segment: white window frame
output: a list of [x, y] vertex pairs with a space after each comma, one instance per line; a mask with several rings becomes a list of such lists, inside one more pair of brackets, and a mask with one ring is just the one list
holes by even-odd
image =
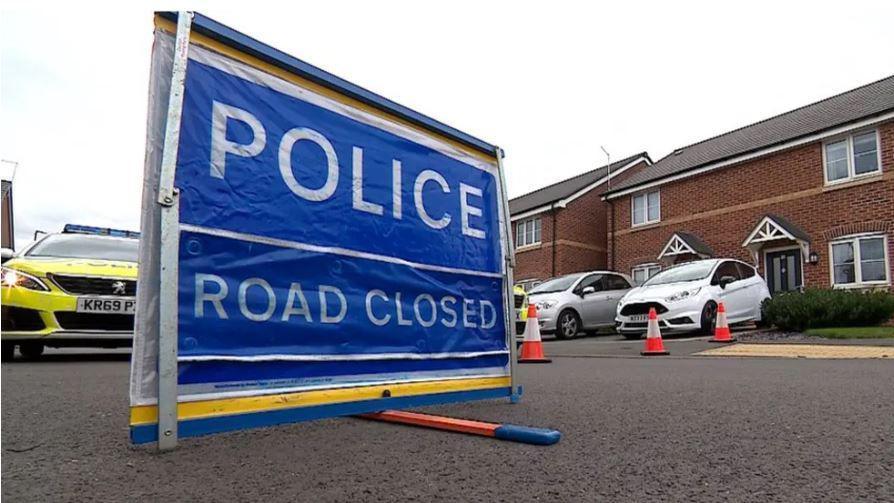
[[[661, 197], [660, 190], [654, 190], [639, 193], [635, 195], [631, 196], [631, 227], [638, 227], [656, 223], [661, 221]], [[657, 194], [658, 204], [658, 215], [656, 219], [652, 220], [649, 219], [649, 195], [654, 193]], [[644, 198], [644, 221], [640, 223], [636, 223], [635, 218], [635, 200], [638, 198]]]
[[[878, 129], [871, 130], [863, 130], [832, 138], [827, 140], [822, 143], [822, 167], [824, 178], [824, 182], [827, 186], [850, 182], [868, 177], [879, 176], [882, 172], [882, 161], [881, 154], [882, 148], [881, 141]], [[855, 169], [853, 139], [856, 136], [860, 136], [871, 132], [875, 133], [876, 144], [877, 170], [860, 174], [855, 174]], [[830, 181], [827, 166], [827, 145], [846, 141], [847, 153], [846, 158], [848, 165], [848, 177]]]
[[[516, 224], [515, 238], [516, 242], [515, 245], [517, 250], [518, 249], [534, 246], [541, 244], [542, 240], [542, 220], [540, 216], [536, 216], [522, 220], [519, 220]], [[526, 232], [523, 230], [519, 234], [519, 229], [524, 229], [527, 225], [527, 222], [540, 221], [540, 234], [535, 241], [534, 239], [537, 232], [535, 232], [537, 225], [534, 223], [534, 230], [532, 230], [532, 242], [526, 243], [521, 242], [520, 236], [525, 236]]]
[[[642, 283], [636, 283], [636, 271], [645, 271], [647, 278], [643, 282], [643, 283], [656, 274], [662, 270], [661, 264], [653, 262], [651, 263], [638, 264], [631, 269], [631, 280], [635, 286], [640, 286]], [[656, 272], [650, 275], [648, 271], [653, 268], [657, 268]]]
[[[858, 288], [891, 285], [889, 247], [887, 234], [881, 233], [862, 233], [842, 237], [829, 241], [828, 248], [830, 282], [833, 288]], [[883, 247], [885, 271], [885, 280], [863, 281], [862, 274], [859, 240], [868, 238], [882, 238], [883, 242]], [[835, 283], [833, 246], [834, 244], [851, 243], [853, 248], [855, 282], [851, 283]]]

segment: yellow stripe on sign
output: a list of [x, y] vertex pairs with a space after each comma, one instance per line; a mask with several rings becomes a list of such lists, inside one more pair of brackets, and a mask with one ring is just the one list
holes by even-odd
[[[351, 388], [343, 388], [246, 397], [229, 398], [190, 402], [182, 402], [178, 404], [178, 419], [183, 420], [303, 407], [376, 399], [382, 398], [384, 391], [389, 390], [392, 397], [401, 397], [508, 387], [512, 384], [509, 377], [494, 377], [492, 378], [480, 378], [368, 386]], [[131, 426], [157, 423], [158, 414], [156, 405], [131, 406]]]
[[[211, 50], [297, 85], [357, 109], [370, 113], [379, 117], [402, 125], [422, 134], [434, 137], [466, 153], [489, 163], [496, 169], [496, 158], [481, 152], [451, 138], [421, 127], [390, 113], [334, 91], [329, 88], [310, 81], [208, 37], [195, 32], [191, 32], [190, 41]], [[170, 21], [159, 16], [155, 16], [155, 27], [171, 34], [176, 34], [176, 23]]]

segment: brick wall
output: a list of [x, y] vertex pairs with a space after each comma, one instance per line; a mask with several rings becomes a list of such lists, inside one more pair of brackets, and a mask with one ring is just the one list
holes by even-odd
[[[564, 208], [559, 208], [541, 213], [541, 244], [516, 250], [516, 266], [514, 277], [516, 282], [532, 279], [542, 280], [555, 276], [583, 271], [607, 268], [607, 204], [600, 198], [606, 187], [602, 185], [572, 201]], [[618, 183], [646, 167], [645, 163], [639, 163], [613, 178], [613, 182]], [[553, 241], [553, 217], [555, 217], [555, 241]], [[512, 224], [513, 239], [516, 235], [515, 223]], [[555, 255], [552, 251], [555, 243]]]
[[[819, 264], [804, 264], [804, 279], [807, 286], [827, 287], [831, 284], [828, 241], [837, 237], [858, 232], [881, 231], [887, 233], [889, 266], [894, 266], [894, 121], [878, 126], [883, 174], [871, 178], [829, 187], [824, 186], [822, 143], [816, 142], [736, 165], [723, 168], [660, 186], [661, 222], [643, 227], [631, 228], [631, 195], [613, 199], [615, 211], [615, 269], [626, 272], [639, 263], [653, 262], [674, 232], [684, 231], [696, 234], [714, 250], [715, 256], [732, 257], [754, 263], [752, 255], [741, 245], [762, 217], [768, 213], [780, 215], [803, 229], [811, 238], [811, 250], [819, 254]], [[757, 264], [763, 273], [764, 264]], [[888, 278], [894, 278], [893, 268]]]

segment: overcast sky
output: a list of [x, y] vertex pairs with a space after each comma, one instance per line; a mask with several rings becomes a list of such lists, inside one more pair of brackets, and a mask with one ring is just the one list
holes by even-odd
[[[508, 2], [268, 2], [195, 2], [185, 5], [286, 52], [505, 149], [508, 191], [513, 197], [604, 164], [603, 144], [615, 160], [646, 149], [655, 161], [677, 148], [870, 82], [894, 73], [894, 2], [742, 2], [738, 8], [720, 4], [610, 2], [589, 8], [562, 1], [541, 2], [530, 7]], [[57, 231], [66, 222], [137, 229], [139, 221], [153, 3], [125, 2], [102, 4], [80, 1], [53, 7], [41, 1], [3, 2], [0, 16], [0, 158], [19, 162], [14, 184], [17, 249], [29, 241], [35, 229]], [[9, 165], [1, 164], [6, 179]]]

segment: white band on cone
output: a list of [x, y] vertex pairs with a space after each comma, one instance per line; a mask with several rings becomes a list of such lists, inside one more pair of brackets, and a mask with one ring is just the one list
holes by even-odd
[[647, 338], [661, 338], [659, 326], [657, 318], [655, 319], [651, 319], [648, 321]]
[[726, 315], [725, 311], [721, 312], [718, 312], [717, 315], [716, 327], [719, 328], [724, 328], [728, 327], [728, 324]]
[[539, 323], [537, 318], [528, 317], [525, 328], [523, 341], [528, 342], [541, 342], [541, 337], [539, 327]]

